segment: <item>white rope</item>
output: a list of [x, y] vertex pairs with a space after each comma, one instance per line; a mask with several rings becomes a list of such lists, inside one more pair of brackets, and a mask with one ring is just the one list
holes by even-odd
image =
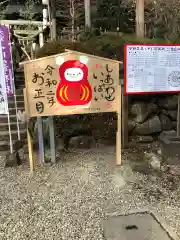
[[40, 33], [44, 33], [43, 32], [42, 30], [38, 31], [37, 32], [37, 33], [24, 37], [15, 33], [14, 34], [18, 39], [29, 40], [33, 39], [39, 35]]

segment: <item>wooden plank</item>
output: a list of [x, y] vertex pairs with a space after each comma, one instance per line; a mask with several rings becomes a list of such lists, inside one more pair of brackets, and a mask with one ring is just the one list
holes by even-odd
[[[84, 66], [87, 66], [88, 70], [88, 77], [87, 81], [89, 85], [83, 92], [87, 95], [86, 100], [83, 104], [76, 105], [72, 105], [67, 107], [68, 97], [62, 98], [59, 92], [57, 96], [57, 89], [60, 87], [58, 91], [63, 92], [67, 94], [65, 90], [61, 89], [63, 82], [59, 80], [58, 71], [63, 71], [63, 68], [59, 67], [66, 63], [69, 59], [69, 52], [66, 52], [66, 56], [61, 54], [56, 58], [53, 56], [46, 58], [40, 60], [33, 60], [26, 64], [24, 68], [26, 77], [26, 86], [28, 93], [28, 104], [30, 116], [33, 117], [63, 115], [83, 114], [103, 112], [116, 112], [118, 106], [116, 106], [116, 98], [109, 101], [101, 97], [102, 93], [97, 90], [99, 85], [101, 85], [102, 74], [105, 78], [108, 72], [111, 76], [112, 82], [111, 89], [112, 87], [115, 95], [119, 85], [119, 62], [101, 58], [97, 57], [86, 57], [86, 54], [82, 55], [78, 53], [73, 52], [73, 55], [70, 55], [72, 59], [76, 59], [77, 61], [82, 62]], [[55, 83], [51, 89], [51, 93], [54, 95], [57, 100], [56, 103], [49, 107], [49, 101], [47, 97], [41, 98], [42, 105], [46, 107], [44, 107], [44, 111], [38, 112], [37, 107], [36, 109], [37, 99], [33, 97], [35, 93], [34, 89], [41, 89], [41, 90], [45, 96], [49, 93], [49, 86], [46, 84], [42, 84], [40, 88], [38, 81], [34, 82], [30, 80], [33, 79], [33, 75], [35, 72], [37, 76], [42, 74], [43, 71], [44, 75], [45, 73], [44, 78], [48, 78], [52, 81], [56, 80]], [[45, 70], [46, 66], [52, 66], [53, 70], [50, 77], [46, 70]], [[92, 97], [91, 92], [94, 92]]]
[[[32, 140], [30, 134], [28, 130], [28, 127], [27, 130], [27, 135], [28, 147], [29, 159], [30, 171], [32, 175], [35, 169], [35, 162], [33, 158], [33, 153]], [[28, 112], [27, 97], [26, 90], [24, 87], [23, 91], [24, 95], [24, 102], [26, 115], [26, 119], [30, 118], [28, 116]]]

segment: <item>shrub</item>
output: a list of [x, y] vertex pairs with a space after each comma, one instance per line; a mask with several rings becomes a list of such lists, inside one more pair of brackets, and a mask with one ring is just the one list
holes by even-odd
[[137, 39], [135, 35], [130, 35], [124, 34], [118, 35], [112, 34], [104, 34], [100, 36], [94, 36], [90, 38], [89, 38], [85, 41], [78, 41], [73, 43], [70, 41], [65, 41], [49, 42], [44, 45], [39, 51], [37, 54], [37, 58], [42, 57], [48, 56], [64, 52], [65, 49], [69, 49], [90, 54], [97, 55], [118, 60], [123, 60], [124, 50], [124, 44], [130, 43], [135, 44], [135, 43], [150, 44], [155, 44], [166, 43], [165, 40], [159, 39], [146, 39], [148, 38], [141, 39]]

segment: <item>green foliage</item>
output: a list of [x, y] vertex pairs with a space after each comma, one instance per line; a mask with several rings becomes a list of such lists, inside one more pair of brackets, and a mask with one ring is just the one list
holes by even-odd
[[133, 11], [129, 11], [129, 8], [125, 5], [123, 4], [123, 0], [99, 0], [99, 2], [97, 5], [97, 11], [93, 22], [95, 27], [102, 27], [102, 29], [107, 29], [116, 30], [118, 26], [121, 32], [131, 33], [134, 32], [134, 25], [135, 15]]
[[[26, 0], [24, 4], [24, 8], [19, 10], [20, 17], [21, 17], [26, 20], [29, 20], [30, 22], [34, 20], [36, 12], [36, 5], [40, 3], [40, 0]], [[28, 30], [36, 30], [36, 26], [35, 28], [31, 23], [29, 23], [28, 28]], [[21, 26], [18, 28], [23, 29], [27, 29], [27, 26]]]
[[80, 34], [80, 41], [83, 41], [81, 42], [89, 40], [94, 37], [102, 35], [101, 34], [99, 29], [94, 29], [86, 27], [83, 33]]
[[91, 42], [87, 41], [88, 42], [76, 42], [68, 41], [68, 40], [66, 41], [48, 42], [44, 44], [44, 45], [37, 53], [37, 58], [42, 57], [44, 57], [61, 53], [65, 51], [65, 49], [69, 49], [81, 52], [92, 54], [97, 54], [101, 55], [102, 53], [97, 51], [97, 49], [93, 49], [93, 44], [92, 47], [90, 46]]
[[72, 43], [71, 41], [67, 41], [49, 42], [44, 45], [39, 51], [37, 54], [37, 57], [43, 57], [52, 55], [64, 52], [66, 50], [64, 49], [69, 49], [77, 51], [100, 56], [119, 60], [123, 60], [124, 52], [124, 44], [133, 43], [151, 44], [155, 44], [166, 43], [165, 40], [159, 39], [149, 39], [145, 38], [142, 40], [143, 39], [138, 39], [133, 35], [125, 35], [125, 34], [120, 36], [116, 35], [111, 35], [94, 36], [82, 42], [76, 42]]
[[24, 9], [20, 9], [20, 16], [22, 17], [26, 20], [32, 21], [34, 17], [36, 10], [36, 6], [39, 2], [39, 0], [26, 0], [24, 5]]
[[0, 4], [0, 19], [5, 19], [5, 15], [7, 11], [8, 3], [9, 5], [9, 0], [3, 0], [5, 1], [1, 1]]

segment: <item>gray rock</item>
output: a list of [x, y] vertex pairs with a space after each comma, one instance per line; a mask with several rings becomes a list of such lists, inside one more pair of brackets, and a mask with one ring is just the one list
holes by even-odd
[[64, 143], [64, 139], [60, 137], [56, 137], [56, 151], [60, 152], [66, 150], [66, 147]]
[[93, 137], [89, 136], [75, 136], [77, 137], [73, 137], [70, 139], [69, 146], [70, 148], [83, 149], [88, 149], [94, 147], [95, 147], [95, 139]]
[[17, 157], [16, 153], [12, 153], [12, 154], [7, 155], [5, 161], [5, 167], [12, 167], [20, 165], [19, 164], [19, 159], [17, 159]]
[[128, 119], [128, 131], [129, 133], [132, 132], [136, 125], [136, 124], [132, 119]]
[[162, 131], [161, 123], [158, 116], [154, 116], [152, 117], [145, 122], [136, 126], [134, 130], [135, 133], [141, 135], [149, 135], [153, 133], [157, 133]]
[[135, 116], [134, 121], [138, 123], [143, 123], [148, 117], [149, 116], [153, 113], [155, 113], [157, 110], [157, 105], [153, 103], [145, 103], [141, 102], [137, 102], [133, 104], [132, 105], [130, 109], [130, 114], [134, 116]]
[[169, 109], [168, 114], [171, 118], [173, 120], [177, 120], [177, 110], [170, 110]]
[[129, 141], [133, 141], [137, 143], [149, 143], [153, 142], [153, 137], [151, 136], [135, 136], [128, 138], [131, 140]]
[[153, 157], [150, 163], [150, 166], [155, 170], [156, 170], [160, 171], [161, 167], [161, 162], [158, 157]]
[[169, 138], [170, 137], [176, 137], [177, 134], [175, 130], [172, 130], [168, 131], [162, 131], [160, 135], [159, 134], [159, 139], [162, 140], [167, 137]]
[[166, 115], [162, 113], [159, 115], [160, 123], [161, 121], [162, 130], [171, 130], [172, 128], [172, 122], [170, 118]]
[[176, 165], [168, 165], [168, 172], [172, 175], [176, 176], [180, 176], [180, 166]]
[[160, 171], [161, 167], [161, 163], [162, 159], [161, 157], [156, 155], [157, 154], [151, 153], [148, 154], [149, 162], [150, 167], [154, 169], [155, 170]]
[[156, 154], [157, 153], [151, 152], [146, 152], [145, 155], [145, 157], [149, 164], [149, 166], [155, 170], [160, 170], [161, 168], [162, 157], [161, 156]]
[[169, 96], [158, 99], [158, 105], [162, 108], [164, 108], [169, 110], [173, 110], [177, 109], [178, 102], [177, 97], [177, 95], [173, 95], [175, 96]]
[[163, 115], [168, 115], [168, 110], [162, 109], [160, 109], [159, 112], [165, 114]]

